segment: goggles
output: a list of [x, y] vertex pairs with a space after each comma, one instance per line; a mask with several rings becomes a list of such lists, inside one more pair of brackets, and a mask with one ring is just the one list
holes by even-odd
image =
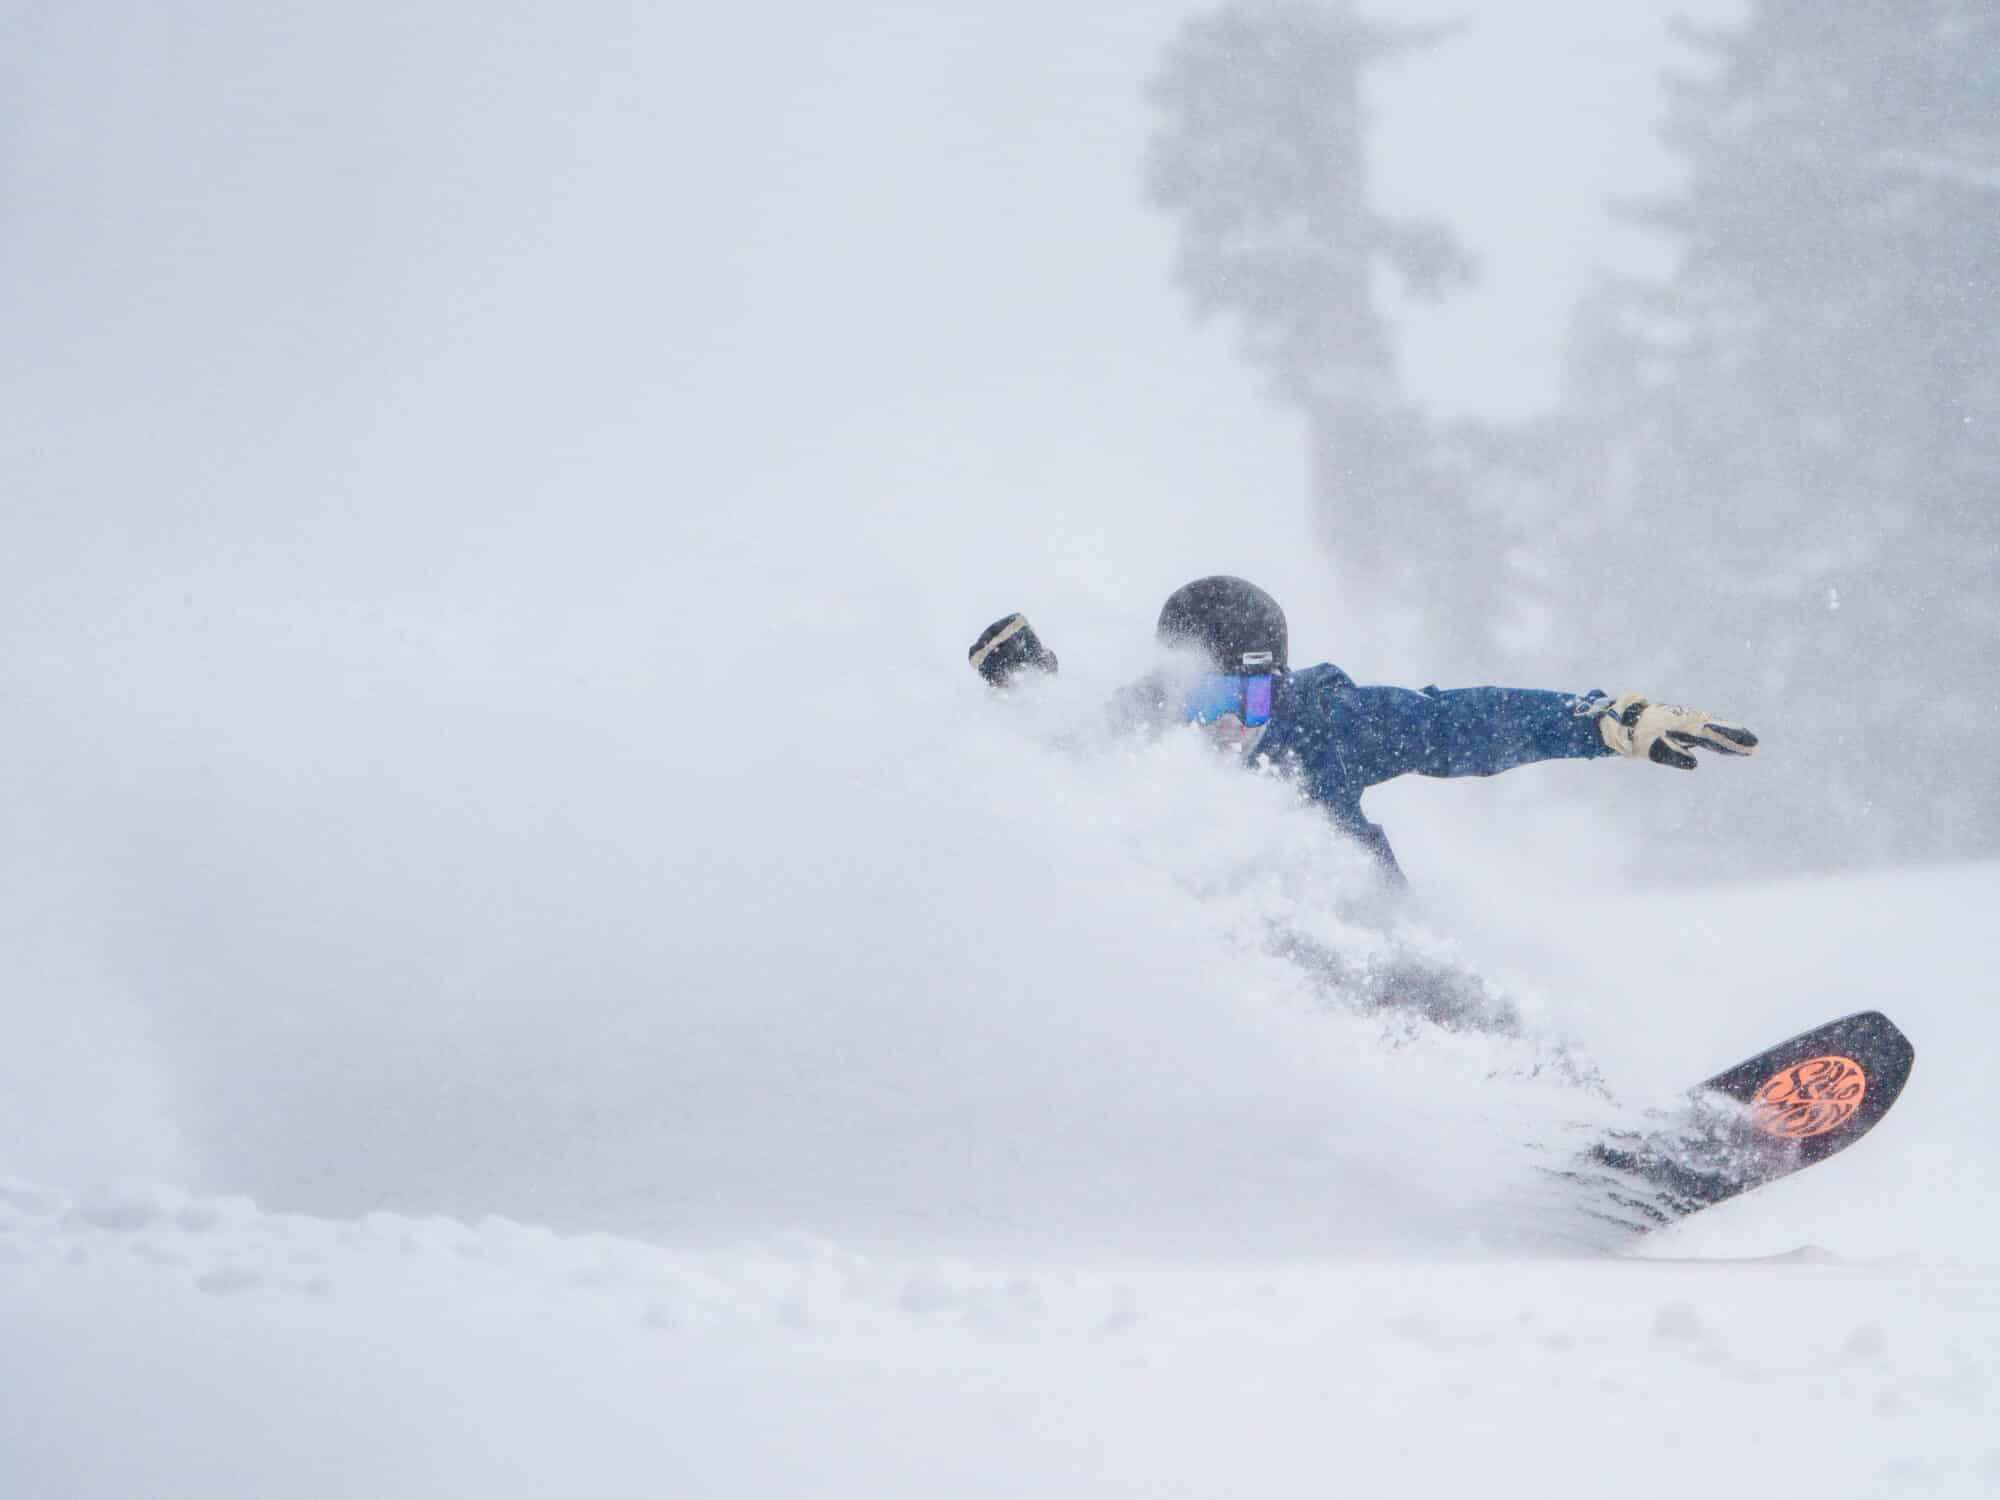
[[1204, 675], [1194, 680], [1183, 697], [1182, 704], [1186, 718], [1191, 722], [1210, 723], [1230, 714], [1236, 716], [1245, 727], [1258, 727], [1270, 721], [1274, 677], [1267, 673], [1258, 675]]

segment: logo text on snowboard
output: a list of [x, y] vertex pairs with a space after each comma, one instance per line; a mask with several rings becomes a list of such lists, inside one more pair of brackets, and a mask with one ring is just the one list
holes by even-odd
[[1858, 1109], [1866, 1091], [1866, 1074], [1859, 1064], [1849, 1057], [1828, 1055], [1811, 1058], [1773, 1074], [1756, 1092], [1751, 1118], [1758, 1129], [1770, 1134], [1791, 1139], [1818, 1136], [1845, 1123]]

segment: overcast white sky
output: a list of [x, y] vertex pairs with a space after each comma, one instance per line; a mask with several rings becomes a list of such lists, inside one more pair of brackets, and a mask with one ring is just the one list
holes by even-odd
[[1482, 6], [1443, 0], [1376, 0], [1368, 12], [1405, 21], [1461, 22], [1463, 29], [1444, 44], [1385, 69], [1377, 90], [1376, 193], [1385, 210], [1441, 216], [1459, 230], [1481, 260], [1480, 284], [1442, 306], [1403, 309], [1401, 351], [1409, 387], [1439, 409], [1514, 418], [1547, 406], [1556, 396], [1568, 310], [1601, 270], [1656, 272], [1668, 264], [1668, 248], [1609, 215], [1607, 202], [1668, 191], [1677, 168], [1654, 134], [1662, 99], [1659, 80], [1673, 14], [1715, 25], [1740, 16], [1739, 0], [1613, 0], [1594, 6], [1563, 0], [1518, 0]]
[[[1224, 330], [1192, 331], [1167, 280], [1170, 227], [1139, 204], [1140, 85], [1186, 8], [1178, 5], [641, 6], [165, 6], [98, 0], [82, 7], [13, 7], [1, 262], [10, 331], [4, 386], [15, 557], [33, 579], [80, 564], [111, 591], [183, 548], [194, 571], [367, 592], [427, 581], [525, 525], [521, 552], [546, 567], [548, 537], [587, 522], [657, 546], [658, 512], [741, 504], [812, 517], [898, 495], [974, 512], [1009, 506], [1036, 532], [1088, 509], [1129, 545], [1128, 513], [1180, 517], [1201, 546], [1241, 524], [1247, 494], [1262, 525], [1297, 536], [1303, 469], [1293, 424], [1263, 407]], [[1463, 33], [1382, 78], [1376, 189], [1385, 208], [1442, 214], [1482, 257], [1484, 282], [1442, 309], [1404, 314], [1406, 373], [1417, 392], [1448, 409], [1519, 414], [1552, 394], [1566, 306], [1600, 264], [1645, 258], [1607, 225], [1603, 196], [1662, 185], [1667, 165], [1650, 135], [1667, 0], [1462, 7], [1415, 0], [1374, 10], [1395, 19], [1466, 18]], [[1109, 566], [1093, 533], [1051, 550], [1086, 572]]]

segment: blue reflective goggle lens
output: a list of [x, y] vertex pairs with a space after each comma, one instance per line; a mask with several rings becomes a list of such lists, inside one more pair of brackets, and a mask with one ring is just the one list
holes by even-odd
[[1197, 679], [1190, 687], [1182, 702], [1186, 717], [1193, 722], [1208, 723], [1227, 715], [1236, 715], [1247, 728], [1266, 724], [1271, 717], [1273, 676], [1265, 674], [1256, 676], [1226, 675], [1207, 675]]
[[1245, 704], [1244, 721], [1247, 726], [1254, 727], [1267, 723], [1271, 716], [1274, 679], [1272, 675], [1266, 674], [1245, 679]]

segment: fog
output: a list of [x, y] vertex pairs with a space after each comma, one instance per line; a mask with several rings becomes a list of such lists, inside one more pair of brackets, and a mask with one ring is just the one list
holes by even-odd
[[[1175, 1216], [1163, 1131], [1242, 1179], [1239, 1232], [1293, 1240], [1445, 1233], [1466, 1166], [1342, 1159], [1329, 1081], [1361, 1112], [1379, 1084], [1242, 933], [1279, 903], [1338, 929], [1351, 855], [1310, 812], [1174, 749], [1072, 751], [1105, 693], [1144, 664], [1159, 599], [1192, 575], [1241, 572], [1286, 601], [1296, 657], [1420, 687], [1463, 659], [1337, 580], [1296, 415], [1267, 400], [1226, 322], [1192, 324], [1173, 282], [1173, 227], [1143, 197], [1147, 83], [1184, 13], [1158, 5], [845, 7], [137, 5], [5, 8], [0, 680], [9, 727], [0, 864], [13, 977], [0, 1125], [26, 1175], [152, 1174], [330, 1213], [389, 1206], [722, 1234], [752, 1216], [1019, 1224], [1039, 1211], [1079, 1236], [1204, 1235], [1199, 1204]], [[1676, 169], [1657, 139], [1668, 6], [1525, 5], [1487, 16], [1370, 77], [1371, 179], [1384, 210], [1444, 216], [1483, 267], [1463, 297], [1431, 307], [1383, 291], [1405, 392], [1444, 419], [1535, 421], [1563, 400], [1571, 309], [1606, 273], [1660, 271], [1673, 253], [1610, 213], [1607, 195], [1670, 191]], [[1580, 1007], [1508, 916], [1584, 887], [1659, 875], [1644, 830], [1670, 816], [1712, 835], [1725, 777], [1786, 774], [1776, 755], [1679, 779], [1629, 766], [1542, 767], [1495, 782], [1391, 787], [1373, 797], [1421, 891], [1398, 936], [1506, 971], [1551, 1032]], [[1573, 636], [1495, 653], [1489, 677], [1530, 686], [1705, 692], [1747, 720], [1784, 699], [1740, 660], [1658, 684]], [[1062, 681], [1018, 706], [996, 704], [960, 660], [983, 624], [1022, 607], [1064, 658]], [[1599, 840], [1604, 804], [1571, 800], [1583, 778], [1630, 811], [1630, 837]], [[1288, 1186], [1306, 1172], [1347, 1184], [1304, 1224]], [[1121, 1167], [1130, 1200], [1106, 1207], [1080, 1142]], [[1218, 902], [1251, 867], [1275, 872], [1276, 892]], [[1495, 1064], [1443, 1052], [1432, 1083]]]
[[[144, 633], [244, 598], [325, 604], [448, 599], [457, 628], [513, 614], [540, 639], [627, 599], [649, 638], [705, 613], [663, 579], [707, 544], [750, 571], [726, 595], [767, 619], [789, 556], [809, 556], [843, 598], [906, 578], [901, 632], [922, 657], [1012, 603], [1092, 609], [1108, 628], [1143, 623], [1165, 579], [1227, 563], [1289, 585], [1297, 610], [1321, 609], [1301, 549], [1304, 457], [1295, 424], [1262, 404], [1220, 329], [1191, 330], [1168, 283], [1169, 235], [1138, 193], [1144, 81], [1181, 16], [1160, 8], [851, 7], [836, 26], [767, 10], [595, 5], [558, 19], [526, 9], [99, 6], [16, 9], [8, 126], [9, 661], [77, 661], [65, 626], [141, 620]], [[1664, 177], [1645, 80], [1660, 62], [1662, 8], [1539, 6], [1398, 65], [1381, 80], [1380, 196], [1455, 215], [1491, 266], [1471, 305], [1409, 313], [1412, 381], [1443, 405], [1501, 413], [1553, 400], [1566, 302], [1632, 245], [1601, 200]], [[1481, 75], [1510, 107], [1506, 125], [1469, 140], [1455, 113]], [[1502, 203], [1490, 187], [1501, 157], [1547, 163]], [[1506, 69], [1534, 56], [1541, 106], [1520, 99]], [[1602, 133], [1568, 128], [1581, 107]]]

